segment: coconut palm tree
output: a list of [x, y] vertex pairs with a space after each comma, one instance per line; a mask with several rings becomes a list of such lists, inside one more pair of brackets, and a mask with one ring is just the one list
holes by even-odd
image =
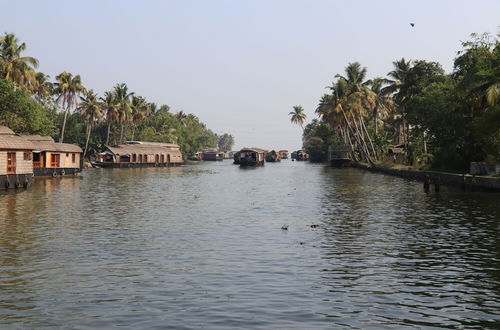
[[131, 97], [135, 94], [128, 91], [128, 87], [125, 83], [121, 83], [116, 85], [113, 90], [115, 98], [115, 104], [118, 115], [118, 121], [121, 125], [120, 143], [123, 143], [124, 133], [125, 124], [132, 120], [132, 114], [133, 116], [132, 110]]
[[19, 44], [17, 37], [13, 34], [5, 33], [4, 37], [0, 37], [0, 77], [14, 82], [15, 86], [28, 89], [29, 90], [33, 90], [36, 84], [35, 73], [34, 69], [38, 67], [39, 62], [36, 58], [27, 56], [21, 56], [21, 53], [26, 50], [26, 43]]
[[40, 102], [41, 102], [49, 96], [52, 95], [54, 86], [50, 81], [50, 76], [46, 75], [42, 72], [37, 72], [35, 76], [36, 82], [36, 86], [33, 92], [34, 92], [34, 97]]
[[132, 139], [134, 139], [135, 133], [136, 128], [140, 126], [143, 120], [147, 118], [151, 113], [151, 109], [150, 105], [143, 97], [139, 96], [132, 96], [131, 103], [132, 116], [131, 120], [133, 124], [132, 135]]
[[61, 131], [60, 142], [64, 142], [64, 136], [67, 117], [68, 114], [72, 108], [76, 108], [78, 104], [78, 100], [77, 98], [81, 93], [85, 93], [86, 90], [82, 83], [80, 75], [73, 76], [72, 74], [65, 71], [57, 76], [56, 77], [56, 82], [54, 85], [54, 94], [57, 95], [57, 102], [60, 103], [64, 110], [64, 116], [63, 123]]
[[100, 100], [102, 105], [102, 109], [105, 115], [108, 126], [107, 127], [107, 132], [105, 145], [109, 144], [111, 125], [114, 123], [118, 122], [118, 112], [116, 107], [115, 96], [113, 92], [105, 92], [104, 97], [101, 97]]
[[302, 106], [300, 105], [296, 105], [298, 106], [293, 106], [293, 112], [292, 110], [289, 114], [291, 122], [296, 124], [300, 125], [302, 129], [304, 129], [303, 125], [307, 117]]
[[374, 100], [373, 115], [375, 135], [379, 134], [378, 133], [378, 120], [381, 115], [384, 119], [393, 108], [393, 104], [392, 99], [389, 95], [388, 91], [383, 89], [384, 85], [390, 82], [388, 79], [378, 77], [371, 80], [370, 79], [367, 83], [370, 87], [371, 92], [373, 92]]
[[84, 116], [87, 123], [87, 127], [86, 142], [83, 156], [85, 157], [87, 152], [92, 128], [93, 124], [102, 117], [102, 105], [99, 101], [98, 97], [92, 89], [85, 92], [83, 97], [80, 97], [81, 101], [80, 105], [78, 108], [79, 113]]

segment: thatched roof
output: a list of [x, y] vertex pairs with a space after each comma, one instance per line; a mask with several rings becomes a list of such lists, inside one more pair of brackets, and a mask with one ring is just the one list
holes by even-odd
[[4, 134], [0, 135], [0, 149], [19, 150], [34, 150], [35, 146], [29, 141], [28, 141], [21, 137], [13, 134], [11, 135]]
[[112, 147], [110, 145], [105, 147], [115, 155], [121, 155], [144, 154], [155, 154], [180, 153], [179, 146], [175, 144], [166, 143], [144, 142], [139, 143], [127, 143]]
[[15, 133], [9, 128], [5, 126], [0, 126], [0, 135], [14, 135]]
[[248, 151], [260, 153], [266, 153], [267, 151], [267, 150], [259, 148], [251, 147], [253, 148], [243, 148], [239, 151], [241, 152]]
[[83, 151], [79, 146], [71, 144], [63, 143], [59, 143], [55, 142], [53, 138], [48, 136], [32, 135], [27, 136], [21, 136], [26, 140], [31, 142], [34, 146], [36, 151], [47, 151], [54, 152], [71, 153], [82, 153]]

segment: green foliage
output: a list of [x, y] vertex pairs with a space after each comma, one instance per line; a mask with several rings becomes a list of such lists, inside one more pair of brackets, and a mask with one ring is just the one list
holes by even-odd
[[219, 136], [218, 137], [217, 145], [219, 150], [219, 151], [223, 151], [226, 152], [232, 150], [232, 148], [234, 144], [234, 137], [231, 135], [226, 133]]
[[53, 112], [45, 108], [39, 103], [32, 98], [26, 90], [19, 89], [15, 90], [13, 83], [4, 79], [0, 79], [0, 125], [7, 126], [17, 133], [26, 134], [55, 135], [56, 128], [53, 120], [55, 116]]

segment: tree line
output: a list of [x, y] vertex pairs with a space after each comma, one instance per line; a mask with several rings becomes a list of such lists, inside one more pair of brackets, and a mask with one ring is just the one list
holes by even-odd
[[[396, 145], [404, 150], [401, 163], [418, 167], [460, 171], [467, 170], [471, 161], [500, 161], [500, 41], [487, 34], [471, 34], [471, 40], [462, 43], [462, 49], [455, 55], [453, 72], [446, 74], [439, 63], [430, 61], [401, 59], [393, 62], [393, 70], [384, 77], [367, 79], [367, 69], [357, 62], [347, 64], [344, 74], [337, 74], [327, 93], [321, 96], [315, 112], [319, 118], [306, 125], [303, 131], [303, 147], [311, 152], [326, 153], [328, 145], [348, 145], [353, 149], [351, 157], [355, 160], [374, 164], [391, 160], [387, 152]], [[306, 119], [302, 106], [296, 106], [290, 114], [292, 122], [303, 125]]]
[[131, 91], [125, 83], [116, 84], [112, 89], [100, 96], [92, 89], [87, 88], [83, 83], [80, 75], [64, 71], [58, 75], [51, 81], [49, 76], [37, 70], [39, 62], [36, 58], [22, 55], [27, 48], [25, 42], [21, 43], [14, 34], [6, 33], [0, 37], [0, 125], [4, 125], [21, 134], [38, 134], [51, 136], [60, 142], [72, 143], [82, 146], [85, 156], [94, 154], [100, 151], [104, 145], [115, 145], [131, 140], [178, 143], [183, 154], [190, 155], [201, 149], [220, 146], [229, 150], [234, 143], [234, 138], [229, 134], [217, 135], [199, 120], [197, 116], [180, 111], [173, 113], [168, 105], [158, 105]]

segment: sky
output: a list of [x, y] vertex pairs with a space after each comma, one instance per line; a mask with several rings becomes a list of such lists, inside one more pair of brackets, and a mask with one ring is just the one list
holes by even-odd
[[36, 57], [40, 63], [39, 70], [53, 77], [64, 71], [80, 74], [85, 86], [93, 89], [101, 95], [118, 83], [125, 82], [132, 91], [159, 105], [168, 104], [173, 112], [182, 111], [194, 114], [217, 134], [230, 133], [235, 137], [235, 149], [252, 146], [270, 149], [300, 150], [302, 129], [290, 122], [289, 113], [294, 105], [303, 105], [309, 121], [316, 118], [314, 111], [319, 100], [338, 73], [342, 73], [347, 63], [358, 61], [368, 69], [368, 78], [385, 75], [392, 70], [392, 62], [401, 58], [438, 61], [448, 73], [452, 70], [453, 60], [463, 41], [468, 40], [470, 34], [488, 32], [494, 35], [500, 31], [500, 0], [341, 1], [327, 0], [178, 0], [88, 0], [84, 1], [28, 0], [18, 1], [0, 0], [0, 33], [14, 33], [28, 48], [24, 55]]

